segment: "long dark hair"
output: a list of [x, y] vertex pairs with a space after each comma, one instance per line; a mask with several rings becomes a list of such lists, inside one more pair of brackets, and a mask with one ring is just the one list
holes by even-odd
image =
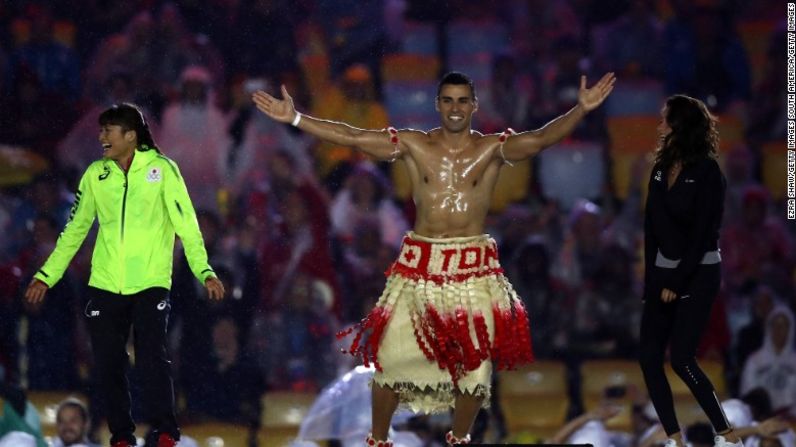
[[717, 120], [708, 110], [705, 104], [700, 100], [684, 95], [675, 95], [667, 98], [664, 110], [664, 119], [671, 129], [667, 135], [661, 137], [656, 151], [655, 162], [667, 170], [675, 161], [681, 161], [684, 166], [706, 158], [716, 159], [719, 140], [716, 124]]
[[135, 131], [137, 135], [138, 150], [144, 151], [152, 149], [162, 154], [162, 152], [155, 143], [146, 119], [143, 113], [139, 107], [131, 103], [121, 103], [112, 106], [101, 113], [98, 120], [100, 126], [111, 125], [118, 125], [122, 127], [123, 131]]

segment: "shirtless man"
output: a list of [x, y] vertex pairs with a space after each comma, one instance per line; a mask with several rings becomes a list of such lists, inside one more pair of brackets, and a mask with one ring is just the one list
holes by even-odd
[[586, 77], [582, 76], [577, 106], [538, 130], [516, 133], [510, 130], [500, 134], [484, 135], [471, 129], [472, 114], [479, 108], [472, 79], [456, 71], [445, 75], [439, 83], [436, 105], [442, 127], [426, 132], [414, 130], [367, 130], [298, 113], [284, 85], [281, 100], [259, 90], [253, 97], [258, 109], [279, 122], [290, 123], [322, 140], [356, 148], [377, 159], [392, 161], [402, 157], [408, 167], [417, 213], [414, 230], [406, 235], [398, 258], [389, 271], [385, 290], [373, 311], [360, 324], [341, 335], [357, 331], [349, 352], [376, 366], [372, 391], [372, 433], [365, 441], [372, 446], [391, 446], [388, 436], [391, 417], [399, 403], [415, 411], [434, 412], [454, 408], [453, 428], [445, 438], [449, 445], [469, 442], [469, 431], [480, 406], [488, 401], [492, 363], [500, 370], [533, 361], [528, 320], [519, 298], [506, 280], [498, 263], [496, 243], [482, 232], [500, 167], [533, 156], [569, 135], [588, 112], [599, 106], [614, 88], [615, 76], [609, 72], [592, 88], [586, 89]]

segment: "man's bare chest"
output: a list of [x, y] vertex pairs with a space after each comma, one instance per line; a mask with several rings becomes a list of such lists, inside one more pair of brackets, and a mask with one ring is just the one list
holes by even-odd
[[461, 187], [475, 187], [482, 183], [489, 170], [491, 159], [484, 151], [475, 150], [456, 152], [448, 151], [441, 153], [425, 154], [418, 162], [418, 169], [421, 176], [421, 181], [425, 184], [460, 188]]

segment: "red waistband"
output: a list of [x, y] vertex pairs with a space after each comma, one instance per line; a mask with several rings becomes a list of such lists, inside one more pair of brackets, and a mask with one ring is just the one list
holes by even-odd
[[456, 239], [450, 241], [432, 242], [414, 239], [408, 235], [404, 237], [399, 257], [386, 272], [387, 276], [395, 274], [412, 279], [423, 279], [440, 284], [448, 282], [462, 282], [470, 278], [504, 273], [499, 263], [496, 241], [488, 237], [469, 238], [461, 242]]

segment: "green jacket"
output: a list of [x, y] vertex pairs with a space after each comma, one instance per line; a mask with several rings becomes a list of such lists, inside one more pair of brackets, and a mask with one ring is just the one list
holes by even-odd
[[40, 418], [34, 406], [28, 401], [25, 402], [25, 411], [23, 415], [18, 414], [12, 405], [7, 400], [0, 404], [1, 409], [0, 414], [0, 439], [11, 432], [16, 431], [27, 433], [35, 438], [37, 447], [46, 447], [49, 445], [45, 440], [41, 431]]
[[93, 253], [89, 285], [107, 291], [120, 294], [133, 294], [152, 287], [171, 288], [171, 282], [175, 233], [180, 237], [190, 267], [197, 278], [203, 283], [210, 276], [216, 276], [208, 263], [207, 255], [192, 203], [177, 165], [171, 160], [153, 150], [136, 150], [130, 169], [126, 174], [115, 161], [107, 159], [95, 161], [89, 166], [81, 179], [69, 219], [57, 242], [56, 247], [44, 265], [34, 276], [51, 287], [59, 281], [93, 224], [95, 217], [99, 219], [99, 231]]

